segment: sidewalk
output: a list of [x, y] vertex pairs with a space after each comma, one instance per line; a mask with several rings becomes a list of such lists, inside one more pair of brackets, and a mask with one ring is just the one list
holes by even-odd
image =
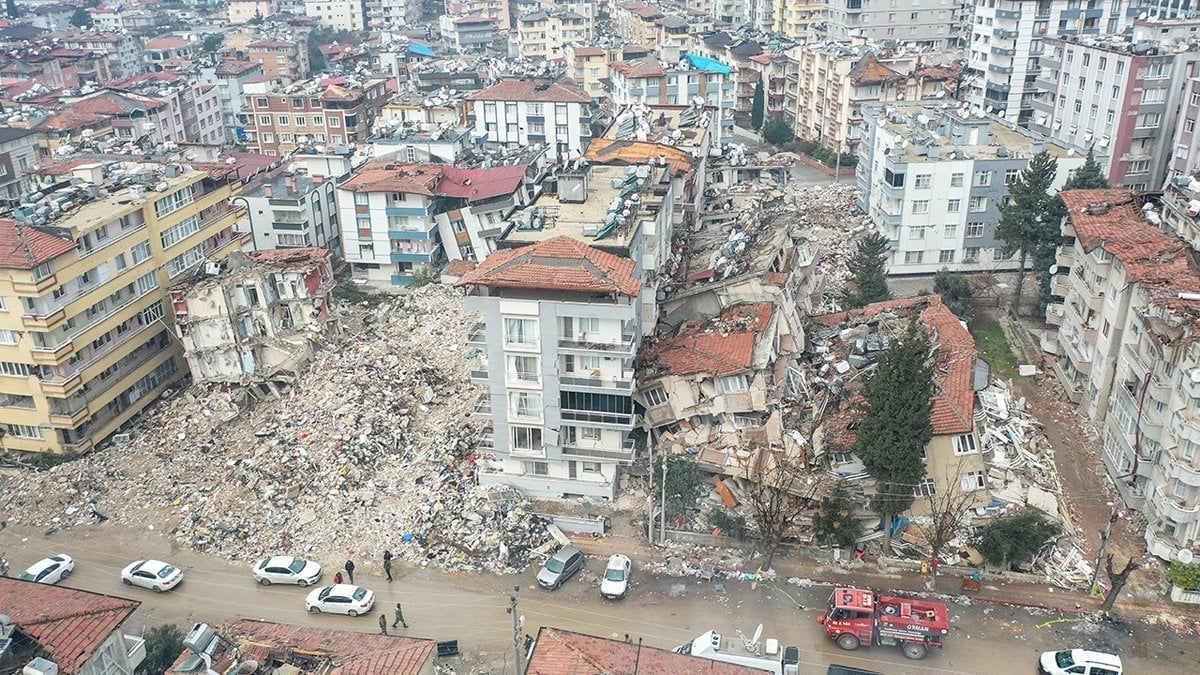
[[[1087, 614], [1098, 610], [1102, 603], [1099, 597], [1055, 587], [1050, 584], [1018, 581], [985, 574], [979, 592], [964, 592], [961, 587], [961, 575], [944, 567], [941, 574], [935, 578], [933, 588], [925, 588], [929, 577], [899, 568], [880, 569], [873, 563], [855, 567], [842, 566], [832, 561], [808, 556], [801, 550], [777, 554], [774, 564], [778, 583], [783, 584], [788, 578], [799, 577], [823, 584], [856, 584], [883, 590], [901, 590], [917, 593], [934, 593], [968, 597], [972, 603], [984, 603], [1036, 608], [1066, 613]], [[623, 535], [609, 535], [596, 538], [576, 535], [572, 537], [572, 544], [588, 555], [603, 559], [614, 553], [621, 553], [636, 561], [662, 563], [671, 550], [652, 547], [643, 538]], [[1115, 609], [1126, 618], [1165, 614], [1196, 620], [1200, 618], [1200, 606], [1173, 603], [1164, 598], [1161, 602], [1118, 602]], [[753, 568], [738, 571], [753, 572]]]

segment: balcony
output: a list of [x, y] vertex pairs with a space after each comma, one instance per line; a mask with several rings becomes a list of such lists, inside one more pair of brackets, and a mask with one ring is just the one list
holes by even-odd
[[559, 412], [561, 419], [565, 420], [618, 427], [625, 429], [630, 428], [633, 424], [633, 414], [607, 411], [563, 409]]
[[481, 321], [473, 325], [468, 335], [467, 344], [482, 347], [486, 347], [486, 323]]
[[122, 636], [127, 658], [127, 662], [131, 669], [135, 669], [145, 660], [146, 654], [146, 645], [145, 641], [142, 637], [124, 634]]
[[631, 391], [634, 374], [631, 370], [618, 375], [604, 376], [585, 376], [573, 375], [559, 377], [560, 387], [571, 388], [596, 389]]
[[495, 443], [494, 430], [492, 426], [488, 425], [482, 429], [476, 441], [475, 449], [485, 452], [495, 452]]
[[1161, 463], [1163, 473], [1167, 478], [1176, 479], [1191, 487], [1200, 487], [1200, 472], [1191, 466], [1191, 461], [1183, 458], [1178, 458], [1168, 452], [1164, 451], [1159, 458]]
[[49, 421], [51, 426], [58, 429], [74, 429], [84, 422], [88, 417], [90, 413], [89, 406], [85, 405], [70, 414], [65, 413], [61, 414], [51, 413], [49, 416]]
[[615, 461], [622, 463], [631, 463], [636, 456], [637, 446], [636, 439], [627, 434], [622, 444], [622, 448], [618, 450], [611, 448], [599, 448], [583, 447], [576, 445], [563, 445], [562, 450], [562, 455], [569, 459], [579, 458], [585, 460]]
[[1062, 326], [1065, 310], [1064, 305], [1061, 303], [1050, 303], [1046, 309], [1046, 322], [1055, 326]]
[[478, 370], [474, 369], [470, 371], [470, 377], [473, 382], [486, 383], [489, 381], [489, 374], [486, 369]]
[[607, 354], [616, 354], [632, 356], [634, 352], [634, 342], [635, 336], [631, 333], [624, 333], [620, 340], [608, 340], [597, 338], [591, 338], [586, 335], [559, 337], [558, 344], [560, 350], [569, 351], [600, 352]]
[[491, 401], [489, 393], [485, 392], [477, 399], [472, 412], [473, 416], [479, 417], [487, 419], [491, 419], [492, 415]]
[[1153, 489], [1150, 501], [1152, 510], [1160, 517], [1168, 518], [1180, 524], [1190, 523], [1200, 520], [1200, 505], [1185, 506], [1186, 501], [1176, 498], [1167, 496], [1162, 490], [1162, 486], [1156, 485]]
[[66, 313], [64, 307], [59, 307], [46, 314], [26, 314], [22, 315], [22, 326], [28, 329], [47, 330], [51, 330], [58, 326], [66, 317]]

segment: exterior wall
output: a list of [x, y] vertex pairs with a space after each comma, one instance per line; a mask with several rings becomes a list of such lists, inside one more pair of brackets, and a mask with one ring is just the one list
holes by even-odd
[[794, 39], [803, 39], [809, 37], [816, 25], [825, 20], [831, 15], [829, 6], [834, 3], [823, 0], [774, 0], [773, 25], [774, 31], [786, 37]]
[[581, 85], [584, 92], [596, 99], [608, 98], [602, 81], [609, 77], [608, 58], [607, 53], [595, 54], [581, 54], [576, 52], [575, 47], [569, 46], [565, 48], [566, 58], [572, 78]]
[[273, 15], [277, 12], [278, 8], [276, 0], [228, 0], [229, 24], [244, 24], [260, 16], [264, 19]]
[[439, 28], [442, 39], [446, 41], [455, 48], [461, 50], [483, 49], [491, 46], [494, 41], [494, 21], [488, 20], [481, 21], [469, 20], [460, 20], [460, 17], [442, 16], [439, 20]]
[[269, 45], [254, 46], [253, 41], [245, 47], [247, 61], [261, 65], [263, 75], [280, 79], [285, 86], [307, 77], [310, 71], [307, 51], [302, 42], [292, 42], [271, 40]]
[[564, 47], [589, 41], [593, 35], [593, 25], [591, 20], [586, 17], [569, 14], [547, 14], [543, 12], [535, 12], [518, 20], [518, 39], [520, 55], [525, 58], [540, 58], [550, 60], [565, 58]]
[[146, 67], [144, 53], [140, 39], [132, 35], [84, 33], [64, 35], [61, 44], [63, 48], [91, 50], [107, 53], [109, 61], [109, 70], [113, 78], [120, 79], [131, 77], [145, 71]]
[[122, 672], [133, 673], [144, 660], [146, 655], [145, 639], [134, 635], [123, 634], [119, 629], [114, 631], [81, 667], [79, 671], [80, 675], [107, 675], [114, 671], [114, 666]]
[[696, 70], [674, 70], [661, 77], [643, 78], [627, 78], [617, 70], [610, 67], [610, 79], [612, 83], [612, 102], [615, 110], [634, 103], [642, 102], [652, 105], [687, 105], [696, 96], [702, 97], [706, 105], [717, 109], [720, 120], [721, 142], [727, 142], [732, 136], [736, 98], [735, 87], [732, 76], [721, 73]]
[[321, 25], [328, 26], [341, 30], [347, 30], [362, 31], [367, 29], [367, 17], [366, 4], [364, 0], [305, 0], [305, 14], [317, 20]]
[[510, 0], [447, 0], [445, 4], [446, 8], [446, 14], [456, 16], [485, 16], [495, 19], [497, 30], [506, 31], [514, 28], [510, 16]]
[[337, 201], [346, 261], [351, 264], [355, 278], [380, 287], [412, 284], [414, 272], [422, 266], [433, 267], [445, 258], [432, 213], [434, 204], [431, 198], [423, 195], [398, 193], [355, 193], [339, 189]]
[[27, 135], [12, 138], [6, 141], [0, 141], [0, 199], [17, 199], [24, 192], [29, 191], [33, 186], [27, 172], [37, 164], [37, 136], [31, 132]]
[[268, 197], [260, 189], [252, 196], [246, 196], [247, 216], [238, 223], [238, 230], [250, 233], [252, 238], [252, 250], [259, 251], [293, 248], [319, 247], [328, 249], [337, 256], [341, 255], [341, 232], [338, 226], [338, 211], [333, 180], [325, 180], [303, 194], [276, 195]]
[[942, 0], [915, 0], [898, 4], [875, 2], [871, 0], [827, 0], [826, 5], [824, 34], [836, 40], [863, 38], [875, 41], [896, 40], [942, 50], [957, 42], [964, 11], [969, 13], [969, 3], [949, 2]]
[[[969, 509], [987, 506], [991, 500], [986, 480], [988, 468], [981, 453], [982, 445], [974, 431], [969, 434], [964, 434], [956, 444], [955, 435], [934, 435], [927, 446], [925, 463], [927, 480], [931, 481], [935, 490], [932, 503], [938, 505], [957, 503], [958, 496], [969, 492], [977, 495], [963, 507]], [[931, 515], [930, 500], [923, 488], [910, 510], [914, 515]], [[969, 442], [966, 436], [973, 437]]]
[[274, 156], [285, 155], [308, 142], [320, 145], [338, 146], [357, 143], [366, 139], [377, 109], [381, 108], [384, 101], [384, 82], [381, 80], [371, 84], [356, 102], [327, 101], [315, 89], [292, 93], [255, 93], [252, 89], [244, 94], [247, 112], [243, 113], [248, 146], [254, 151]]
[[488, 143], [497, 143], [513, 147], [523, 147], [538, 143], [544, 144], [561, 157], [565, 157], [570, 153], [584, 151], [591, 136], [590, 117], [579, 102], [562, 103], [529, 101], [494, 101], [474, 100], [472, 104], [474, 119], [474, 130], [477, 138], [486, 134]]
[[245, 136], [243, 124], [240, 117], [245, 109], [244, 85], [245, 81], [263, 74], [261, 66], [257, 66], [240, 73], [222, 73], [213, 68], [202, 68], [200, 82], [216, 85], [216, 96], [220, 107], [221, 123], [224, 129], [225, 139], [230, 142], [241, 140]]

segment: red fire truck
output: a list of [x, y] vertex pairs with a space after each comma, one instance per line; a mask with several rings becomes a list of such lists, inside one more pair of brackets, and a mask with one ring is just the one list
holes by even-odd
[[921, 659], [926, 655], [930, 646], [941, 648], [949, 629], [948, 609], [944, 603], [879, 595], [870, 590], [854, 588], [837, 588], [830, 597], [828, 610], [817, 619], [824, 626], [828, 636], [836, 640], [839, 646], [846, 650], [855, 650], [862, 644], [900, 645], [906, 658]]

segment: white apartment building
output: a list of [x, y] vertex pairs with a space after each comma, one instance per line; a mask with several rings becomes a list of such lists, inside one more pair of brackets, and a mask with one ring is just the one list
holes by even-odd
[[343, 30], [363, 31], [368, 29], [366, 0], [305, 0], [305, 14], [317, 20], [321, 25]]
[[423, 5], [422, 0], [376, 0], [368, 5], [368, 24], [372, 30], [383, 30], [393, 28], [415, 27], [420, 22]]
[[227, 0], [228, 20], [230, 24], [244, 24], [258, 17], [265, 19], [278, 13], [278, 0]]
[[1200, 538], [1200, 344], [1200, 279], [1195, 266], [1196, 251], [1182, 240], [1155, 227], [1158, 215], [1145, 210], [1139, 200], [1128, 190], [1076, 190], [1062, 194], [1070, 215], [1063, 222], [1063, 233], [1070, 243], [1061, 247], [1053, 288], [1060, 301], [1047, 307], [1047, 321], [1058, 326], [1056, 372], [1071, 397], [1104, 435], [1103, 461], [1125, 503], [1149, 521], [1144, 535], [1150, 553], [1167, 560], [1178, 559], [1181, 550], [1194, 550]]
[[677, 54], [678, 50], [664, 46], [662, 59], [653, 54], [641, 58], [611, 63], [609, 69], [613, 109], [618, 109], [637, 103], [652, 105], [689, 105], [698, 98], [703, 100], [705, 105], [717, 110], [723, 143], [732, 138], [736, 100], [735, 84], [730, 66], [715, 59], [690, 53]]
[[[943, 49], [955, 45], [960, 40], [964, 19], [971, 12], [971, 4], [955, 0], [912, 0], [900, 3], [883, 0], [827, 0], [820, 35], [836, 40], [848, 40], [852, 38], [862, 38], [873, 41], [894, 40], [935, 49]], [[787, 5], [787, 0], [778, 0]]]
[[1016, 178], [1032, 157], [1045, 149], [1059, 162], [1053, 192], [1086, 160], [1083, 153], [1008, 123], [998, 117], [962, 115], [957, 103], [877, 104], [862, 107], [863, 132], [855, 178], [860, 191], [859, 205], [891, 243], [892, 257], [887, 267], [890, 275], [932, 274], [945, 267], [951, 271], [1014, 270], [1020, 261], [1003, 253], [1004, 242], [996, 238], [995, 229], [999, 221], [999, 205], [1007, 196], [1007, 184]]
[[98, 32], [64, 33], [60, 44], [62, 48], [104, 52], [108, 57], [112, 79], [122, 79], [134, 76], [146, 70], [146, 61], [141, 39], [133, 35], [121, 33]]
[[239, 134], [243, 126], [239, 119], [245, 107], [244, 90], [243, 86], [247, 81], [263, 75], [262, 65], [245, 61], [227, 60], [218, 66], [201, 66], [199, 80], [205, 84], [215, 84], [226, 139], [230, 141], [243, 141], [245, 136], [244, 130]]
[[584, 44], [594, 37], [594, 26], [591, 18], [565, 10], [538, 10], [521, 16], [517, 23], [517, 36], [519, 55], [524, 58], [554, 60], [565, 59], [564, 48], [571, 45]]
[[469, 103], [468, 121], [474, 126], [474, 134], [476, 142], [493, 143], [511, 147], [524, 147], [539, 143], [548, 147], [551, 161], [555, 158], [566, 158], [575, 153], [582, 154], [591, 138], [591, 97], [580, 90], [573, 80], [565, 79], [555, 81], [543, 80], [508, 79], [467, 96], [465, 100]]
[[1200, 67], [1200, 47], [1187, 43], [1154, 41], [1154, 33], [1139, 25], [1132, 40], [1120, 36], [1096, 38], [1045, 37], [1041, 73], [1035, 83], [1039, 95], [1032, 101], [1033, 113], [1028, 128], [1071, 145], [1094, 148], [1110, 158], [1106, 167], [1110, 186], [1125, 186], [1136, 191], [1160, 189], [1168, 175], [1172, 143], [1183, 91], [1179, 84]]
[[1124, 31], [1128, 16], [1134, 9], [1130, 7], [1131, 0], [989, 0], [975, 4], [971, 26], [967, 61], [974, 78], [968, 82], [968, 101], [985, 112], [999, 115], [1017, 124], [1025, 125], [1033, 115], [1032, 102], [1036, 93], [1034, 82], [1041, 71], [1041, 58], [1046, 51], [1043, 38], [1049, 36], [1072, 35], [1081, 36], [1114, 35]]
[[334, 179], [309, 176], [306, 172], [284, 167], [251, 180], [234, 200], [247, 208], [246, 217], [239, 219], [237, 230], [251, 232], [253, 252], [284, 249], [319, 247], [330, 251], [336, 260], [342, 257], [340, 233]]

